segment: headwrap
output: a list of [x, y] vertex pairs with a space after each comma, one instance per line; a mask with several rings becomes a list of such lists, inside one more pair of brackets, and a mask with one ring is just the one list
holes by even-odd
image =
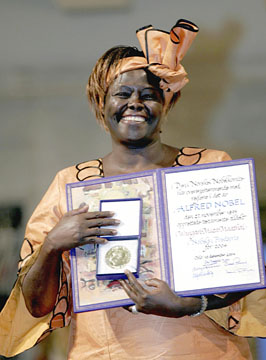
[[173, 94], [182, 89], [188, 82], [187, 74], [184, 68], [180, 63], [193, 41], [199, 29], [195, 24], [187, 20], [181, 19], [172, 27], [171, 32], [156, 29], [151, 25], [140, 28], [136, 31], [138, 39], [145, 57], [136, 56], [121, 59], [114, 71], [108, 74], [107, 85], [112, 81], [120, 74], [132, 70], [146, 68], [161, 79], [160, 84], [160, 88], [164, 90], [165, 104], [167, 106], [171, 100]]

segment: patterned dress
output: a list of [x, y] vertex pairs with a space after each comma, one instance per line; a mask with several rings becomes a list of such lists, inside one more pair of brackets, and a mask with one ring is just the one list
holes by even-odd
[[[47, 233], [52, 229], [67, 210], [66, 201], [65, 184], [77, 181], [100, 178], [104, 176], [102, 161], [100, 159], [86, 162], [64, 169], [58, 173], [40, 203], [35, 210], [27, 225], [24, 241], [21, 250], [21, 259], [19, 263], [18, 279], [6, 304], [0, 315], [0, 354], [6, 356], [13, 356], [35, 345], [56, 329], [71, 324], [70, 337], [68, 343], [69, 350], [68, 355], [68, 360], [88, 360], [92, 359], [113, 360], [153, 360], [157, 359], [208, 360], [218, 359], [227, 360], [252, 359], [246, 339], [241, 336], [266, 336], [266, 294], [264, 290], [258, 290], [231, 306], [223, 309], [209, 311], [197, 318], [185, 317], [177, 319], [143, 314], [136, 316], [121, 308], [94, 311], [74, 314], [72, 310], [71, 286], [69, 252], [64, 252], [62, 256], [61, 269], [61, 279], [56, 303], [52, 312], [41, 318], [33, 318], [27, 310], [21, 290], [21, 285], [25, 275], [36, 259]], [[231, 160], [225, 152], [207, 149], [189, 148], [182, 148], [175, 160], [173, 167]]]

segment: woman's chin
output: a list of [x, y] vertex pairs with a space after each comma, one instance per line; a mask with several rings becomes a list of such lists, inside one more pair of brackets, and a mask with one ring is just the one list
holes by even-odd
[[132, 130], [134, 131], [124, 131], [120, 133], [120, 138], [125, 141], [132, 142], [136, 142], [141, 141], [141, 140], [146, 138], [147, 136], [147, 135], [146, 131], [136, 131]]
[[153, 142], [153, 139], [152, 139], [145, 137], [130, 137], [132, 138], [126, 137], [128, 138], [121, 139], [121, 143], [129, 148], [143, 148], [147, 146]]

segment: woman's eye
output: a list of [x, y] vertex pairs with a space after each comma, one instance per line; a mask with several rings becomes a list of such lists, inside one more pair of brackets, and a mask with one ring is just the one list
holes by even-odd
[[154, 95], [148, 94], [147, 95], [143, 95], [144, 100], [145, 99], [147, 99], [150, 100], [148, 99], [152, 100], [156, 98]]
[[121, 98], [126, 98], [130, 97], [130, 93], [126, 92], [119, 92], [114, 95]]
[[146, 93], [148, 94], [143, 94], [142, 97], [144, 100], [157, 100], [158, 98], [158, 96], [156, 94], [152, 93]]

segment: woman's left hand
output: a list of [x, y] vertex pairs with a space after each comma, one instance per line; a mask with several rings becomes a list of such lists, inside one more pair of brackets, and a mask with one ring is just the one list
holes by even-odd
[[176, 295], [169, 287], [166, 282], [158, 279], [145, 280], [145, 286], [142, 286], [140, 283], [130, 271], [126, 270], [125, 273], [128, 277], [128, 281], [124, 280], [120, 280], [121, 285], [129, 297], [134, 301], [137, 311], [147, 314], [151, 314], [168, 317], [173, 317], [177, 318], [197, 312], [201, 305], [200, 299], [196, 298], [182, 298]]

